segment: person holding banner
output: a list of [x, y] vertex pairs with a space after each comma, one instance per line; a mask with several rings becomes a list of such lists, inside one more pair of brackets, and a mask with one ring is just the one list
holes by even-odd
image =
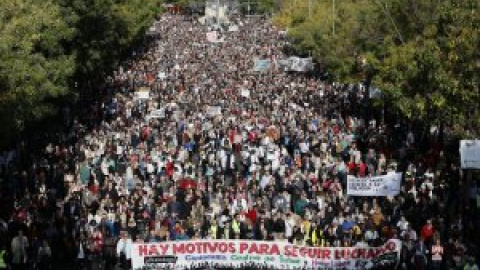
[[119, 260], [120, 267], [123, 269], [129, 269], [131, 258], [131, 253], [133, 243], [131, 238], [129, 237], [127, 232], [123, 232], [122, 231], [120, 240], [117, 243], [116, 250], [116, 254]]

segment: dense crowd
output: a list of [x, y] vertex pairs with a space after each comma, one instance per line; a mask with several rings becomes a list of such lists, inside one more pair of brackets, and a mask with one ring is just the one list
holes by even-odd
[[[477, 199], [480, 193], [475, 182], [468, 187], [456, 161], [448, 160], [442, 153], [442, 134], [436, 129], [421, 138], [408, 122], [383, 115], [370, 115], [368, 89], [361, 84], [351, 85], [324, 82], [314, 74], [289, 73], [274, 65], [264, 73], [252, 72], [254, 59], [284, 59], [283, 47], [287, 41], [281, 31], [262, 18], [237, 19], [238, 31], [224, 31], [224, 42], [209, 43], [206, 39], [207, 27], [188, 17], [165, 15], [154, 24], [155, 31], [146, 44], [108, 80], [104, 98], [89, 108], [90, 121], [75, 121], [64, 143], [49, 144], [41, 154], [33, 156], [18, 150], [5, 155], [1, 167], [4, 198], [12, 198], [15, 203], [2, 202], [0, 226], [0, 246], [5, 262], [14, 269], [50, 269], [53, 262], [76, 262], [77, 269], [130, 267], [130, 251], [133, 241], [153, 242], [196, 239], [237, 239], [284, 240], [298, 245], [331, 246], [381, 245], [389, 239], [401, 239], [404, 246], [399, 267], [405, 269], [472, 269], [478, 254], [477, 247], [480, 223]], [[393, 197], [351, 197], [346, 194], [347, 174], [362, 177], [387, 174], [394, 171], [403, 171], [401, 195]], [[148, 98], [138, 93], [149, 90]]]

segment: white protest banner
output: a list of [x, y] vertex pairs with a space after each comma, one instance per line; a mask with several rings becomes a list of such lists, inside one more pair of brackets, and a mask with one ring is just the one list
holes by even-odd
[[386, 175], [371, 177], [359, 178], [349, 175], [347, 179], [347, 195], [352, 196], [395, 196], [399, 194], [400, 190], [400, 186], [402, 177], [402, 173], [392, 173]]
[[271, 60], [267, 59], [255, 59], [254, 64], [254, 71], [258, 72], [261, 71], [265, 71], [269, 69], [271, 64]]
[[192, 241], [184, 241], [153, 243], [134, 243], [131, 252], [132, 270], [169, 268], [174, 269], [185, 269], [200, 265], [205, 265], [221, 267], [232, 267], [236, 268], [247, 265], [258, 265], [267, 266], [271, 269], [349, 269], [353, 270], [370, 269], [394, 269], [399, 262], [401, 247], [401, 240], [390, 240], [380, 247], [316, 247], [298, 246], [285, 242], [278, 241], [274, 242], [238, 240], [194, 240]]
[[242, 89], [241, 92], [241, 96], [247, 98], [251, 97], [250, 96], [250, 90], [246, 89]]
[[464, 169], [480, 169], [480, 140], [461, 140], [460, 143], [460, 150], [461, 168]]
[[313, 65], [312, 58], [304, 58], [294, 57], [290, 57], [289, 60], [289, 69], [292, 71], [301, 72], [305, 72], [312, 69], [313, 67]]
[[160, 108], [162, 109], [155, 110], [150, 113], [150, 114], [146, 116], [146, 120], [147, 122], [151, 120], [152, 119], [160, 118], [161, 119], [165, 118], [165, 108]]
[[290, 63], [288, 59], [279, 59], [281, 60], [276, 60], [276, 65], [286, 70], [289, 70], [289, 65]]
[[164, 72], [158, 72], [158, 78], [162, 80], [166, 79], [167, 77], [166, 73]]
[[239, 27], [236, 25], [233, 25], [229, 26], [229, 27], [228, 31], [231, 32], [235, 32], [239, 31]]
[[220, 106], [210, 106], [208, 107], [206, 112], [209, 117], [214, 117], [222, 114], [222, 111]]
[[139, 92], [135, 92], [135, 99], [148, 99], [150, 98], [150, 94], [149, 91], [137, 91]]
[[208, 42], [216, 43], [221, 42], [223, 42], [223, 38], [221, 38], [219, 33], [217, 32], [219, 31], [211, 31], [206, 33], [206, 38]]

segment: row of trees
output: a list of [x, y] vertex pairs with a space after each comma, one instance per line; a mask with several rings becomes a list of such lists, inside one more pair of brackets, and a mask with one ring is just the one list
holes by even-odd
[[337, 81], [348, 82], [356, 82], [367, 80], [380, 89], [384, 95], [384, 101], [394, 105], [396, 109], [409, 119], [429, 125], [441, 125], [447, 127], [453, 133], [471, 137], [480, 135], [480, 31], [480, 2], [476, 0], [338, 0], [284, 0], [274, 19], [278, 25], [287, 29], [292, 42], [292, 48], [296, 53], [312, 55]]
[[128, 52], [130, 47], [143, 35], [155, 16], [159, 11], [159, 4], [157, 0], [1, 0], [0, 6], [0, 147], [8, 145], [30, 125], [57, 113], [60, 102], [75, 99], [79, 94], [80, 89], [91, 87], [101, 82], [105, 74], [109, 73]]

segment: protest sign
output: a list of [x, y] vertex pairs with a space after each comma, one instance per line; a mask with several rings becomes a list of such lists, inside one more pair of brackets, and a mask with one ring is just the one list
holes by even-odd
[[167, 77], [166, 73], [164, 72], [158, 72], [158, 78], [162, 80], [166, 79]]
[[267, 59], [255, 59], [254, 64], [254, 71], [258, 72], [261, 71], [265, 71], [269, 69], [270, 67], [271, 61]]
[[241, 92], [241, 96], [247, 98], [251, 97], [250, 96], [250, 90], [246, 89], [242, 89]]
[[150, 97], [150, 92], [148, 91], [138, 91], [136, 92], [135, 93], [135, 99], [142, 99], [140, 100], [149, 99]]
[[290, 57], [289, 60], [289, 69], [292, 71], [301, 72], [305, 72], [312, 69], [313, 65], [312, 58], [304, 58], [294, 57]]
[[460, 145], [460, 150], [461, 168], [464, 169], [480, 169], [480, 140], [461, 140]]
[[152, 119], [160, 118], [161, 119], [165, 118], [165, 108], [161, 108], [157, 110], [153, 110], [150, 114], [146, 116], [146, 120], [147, 122], [151, 120]]
[[229, 26], [229, 27], [228, 31], [231, 32], [235, 32], [239, 31], [239, 27], [236, 25], [233, 25]]
[[222, 114], [222, 111], [220, 106], [210, 106], [208, 107], [206, 112], [209, 117], [214, 117]]
[[280, 59], [276, 61], [277, 65], [282, 68], [286, 71], [305, 72], [311, 70], [313, 67], [313, 62], [312, 58], [302, 58], [293, 56], [286, 59]]
[[287, 59], [278, 59], [280, 60], [276, 60], [276, 62], [275, 62], [277, 66], [285, 70], [286, 71], [290, 70], [289, 69], [289, 60]]
[[401, 247], [401, 242], [397, 240], [391, 240], [379, 247], [316, 247], [298, 246], [285, 242], [248, 241], [244, 240], [196, 240], [192, 241], [185, 241], [154, 243], [135, 243], [131, 250], [132, 266], [134, 270], [152, 267], [172, 267], [176, 269], [185, 269], [194, 266], [207, 263], [211, 265], [229, 267], [238, 267], [248, 264], [264, 265], [274, 269], [298, 269], [302, 268], [325, 269], [394, 269], [399, 260]]
[[347, 195], [352, 196], [395, 196], [399, 194], [400, 190], [400, 186], [402, 177], [402, 173], [392, 173], [386, 175], [371, 177], [359, 178], [349, 175], [347, 179]]
[[219, 31], [211, 31], [206, 33], [206, 38], [208, 42], [216, 43], [221, 42], [223, 42], [223, 39], [218, 32]]

